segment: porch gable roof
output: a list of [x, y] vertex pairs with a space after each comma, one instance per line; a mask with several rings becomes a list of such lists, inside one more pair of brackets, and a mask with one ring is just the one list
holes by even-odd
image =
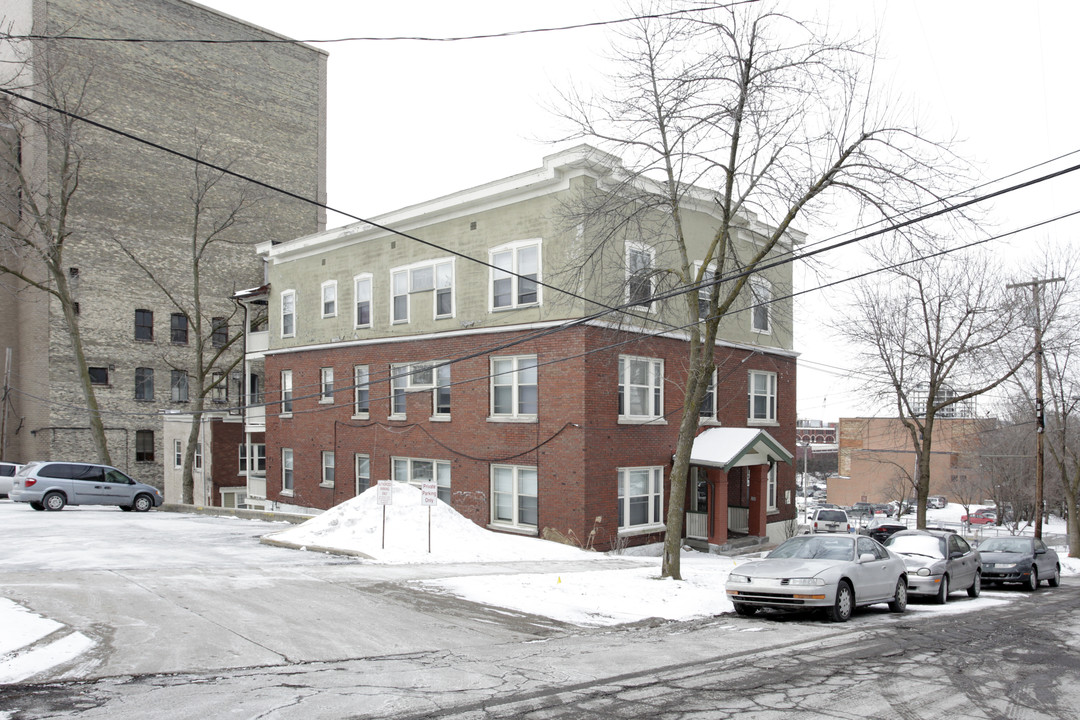
[[771, 464], [779, 460], [791, 464], [794, 456], [788, 451], [765, 430], [750, 428], [711, 428], [696, 436], [691, 449], [690, 464], [695, 465], [722, 468], [725, 472], [735, 467], [764, 464]]

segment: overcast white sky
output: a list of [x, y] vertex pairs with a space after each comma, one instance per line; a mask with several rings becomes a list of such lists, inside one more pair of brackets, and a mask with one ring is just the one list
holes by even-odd
[[[610, 45], [612, 29], [601, 27], [494, 39], [439, 43], [408, 41], [330, 43], [318, 45], [329, 52], [328, 204], [363, 218], [537, 167], [554, 148], [544, 142], [558, 137], [558, 127], [546, 106], [556, 101], [555, 89], [571, 81], [586, 86], [602, 82], [603, 50]], [[977, 164], [986, 179], [998, 178], [1080, 149], [1077, 127], [1077, 30], [1080, 26], [1080, 3], [1064, 0], [1020, 4], [993, 0], [820, 0], [801, 0], [795, 7], [868, 32], [878, 28], [882, 51], [881, 72], [917, 116], [943, 136], [961, 139], [964, 156]], [[407, 3], [308, 0], [299, 14], [294, 0], [203, 0], [203, 4], [296, 39], [311, 40], [361, 36], [425, 35], [443, 37], [561, 26], [626, 17], [630, 14], [621, 0], [549, 0], [541, 4], [478, 0], [417, 0]], [[799, 416], [826, 420], [876, 413], [840, 370], [848, 365], [846, 349], [829, 340], [819, 323], [845, 301], [843, 290], [835, 289], [802, 297], [796, 304], [796, 349], [802, 352], [799, 380]], [[1073, 211], [1080, 205], [1080, 184], [1070, 176], [998, 199], [989, 216], [1000, 232]], [[993, 244], [1018, 269], [1041, 241], [1074, 243], [1078, 223], [1064, 221]], [[838, 278], [857, 265], [857, 251], [845, 249], [843, 257], [830, 258]], [[1078, 155], [1024, 175], [1024, 179], [1080, 162]], [[833, 236], [833, 228], [801, 227], [815, 240]], [[331, 227], [349, 222], [330, 214]], [[804, 287], [816, 286], [818, 279], [804, 278]]]

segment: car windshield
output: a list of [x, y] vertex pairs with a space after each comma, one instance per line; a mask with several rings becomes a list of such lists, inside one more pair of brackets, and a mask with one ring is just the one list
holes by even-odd
[[991, 538], [980, 544], [979, 549], [982, 552], [1031, 553], [1031, 544], [1030, 540], [1019, 538]]
[[816, 518], [820, 521], [837, 522], [845, 522], [847, 519], [846, 515], [843, 511], [835, 510], [821, 510]]
[[823, 559], [852, 560], [854, 551], [854, 538], [841, 536], [825, 537], [818, 535], [802, 536], [789, 539], [769, 554], [767, 558]]
[[939, 538], [931, 535], [892, 535], [886, 543], [887, 547], [897, 553], [920, 555], [936, 558], [944, 558], [943, 543]]

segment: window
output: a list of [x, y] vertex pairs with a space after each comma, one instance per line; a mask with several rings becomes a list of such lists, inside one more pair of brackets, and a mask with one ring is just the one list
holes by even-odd
[[652, 284], [653, 262], [653, 250], [646, 245], [636, 244], [627, 244], [627, 278], [628, 288], [627, 301], [647, 308], [651, 305], [653, 292]]
[[715, 366], [710, 373], [709, 378], [709, 383], [699, 409], [699, 417], [701, 421], [711, 421], [715, 422], [717, 418], [716, 390], [717, 374]]
[[628, 356], [620, 356], [618, 376], [618, 414], [621, 419], [638, 420], [650, 420], [661, 417], [663, 410], [663, 360]]
[[292, 384], [292, 370], [283, 370], [281, 373], [281, 415], [291, 415], [293, 409], [292, 396], [293, 385]]
[[171, 400], [174, 402], [188, 402], [188, 377], [185, 371], [179, 370], [173, 370], [171, 373]]
[[[391, 380], [391, 419], [403, 419], [406, 415], [406, 393], [410, 391], [431, 389], [435, 387], [435, 374], [434, 363], [429, 362], [404, 364], [391, 364], [390, 368]], [[446, 387], [447, 403], [449, 402], [448, 389]], [[436, 388], [436, 397], [439, 392]]]
[[248, 466], [247, 459], [247, 450], [248, 446], [244, 443], [240, 443], [238, 446], [238, 470], [240, 475], [243, 475], [247, 473]]
[[660, 525], [663, 521], [662, 514], [663, 467], [645, 467], [641, 468], [618, 468], [619, 529], [624, 530]]
[[217, 403], [225, 403], [227, 400], [227, 384], [225, 378], [224, 373], [220, 371], [215, 371], [211, 373], [211, 394], [212, 402]]
[[91, 385], [109, 385], [109, 372], [107, 367], [89, 367], [88, 372]]
[[403, 271], [391, 273], [392, 301], [392, 322], [396, 323], [409, 322], [408, 272]]
[[153, 311], [142, 309], [135, 309], [135, 339], [142, 341], [153, 341]]
[[296, 332], [295, 321], [295, 290], [286, 290], [281, 293], [281, 335], [283, 338], [288, 337], [294, 337]]
[[293, 467], [293, 450], [289, 448], [282, 448], [282, 494], [292, 495], [294, 486]]
[[700, 320], [704, 320], [712, 314], [711, 294], [713, 290], [713, 282], [716, 276], [714, 269], [707, 269], [703, 272], [701, 283], [698, 290], [698, 312]]
[[410, 322], [410, 294], [430, 291], [434, 291], [433, 314], [435, 319], [451, 317], [454, 311], [453, 292], [453, 260], [429, 261], [404, 268], [394, 270], [391, 274], [392, 298], [392, 322]]
[[538, 411], [537, 356], [518, 356], [516, 357], [492, 357], [491, 366], [492, 381], [491, 390], [491, 414], [501, 419], [510, 418], [534, 419]]
[[360, 495], [370, 487], [370, 456], [358, 453], [354, 455], [355, 477], [355, 494]]
[[451, 467], [449, 461], [426, 460], [394, 457], [392, 461], [393, 473], [393, 480], [397, 482], [406, 482], [418, 486], [426, 482], [436, 482], [438, 498], [444, 502], [449, 504], [451, 500]]
[[188, 318], [184, 315], [180, 313], [173, 313], [171, 316], [171, 332], [170, 339], [173, 344], [188, 344]]
[[224, 317], [213, 317], [211, 325], [211, 341], [212, 347], [217, 348], [224, 347], [228, 342], [228, 337], [229, 333], [228, 326], [228, 320]]
[[450, 261], [435, 265], [435, 318], [451, 317], [453, 313], [453, 265]]
[[404, 418], [406, 414], [406, 389], [408, 385], [408, 365], [390, 365], [391, 379], [391, 405], [390, 418]]
[[320, 368], [320, 403], [333, 403], [334, 381], [334, 375], [333, 368]]
[[358, 365], [354, 367], [354, 416], [366, 416], [369, 411], [369, 402], [370, 394], [368, 382], [369, 382], [369, 373], [367, 365]]
[[175, 439], [173, 443], [174, 467], [177, 468], [182, 468], [183, 464], [183, 446], [181, 440]]
[[135, 400], [141, 400], [150, 401], [154, 399], [154, 372], [152, 368], [138, 367], [135, 372]]
[[[265, 444], [257, 443], [253, 443], [249, 445], [244, 442], [238, 445], [239, 451], [239, 471], [241, 475], [246, 473], [257, 476], [264, 476], [266, 463]], [[248, 462], [248, 456], [249, 446], [251, 454], [251, 463]]]
[[749, 413], [748, 417], [750, 421], [767, 422], [776, 422], [776, 374], [771, 372], [749, 371]]
[[325, 487], [333, 487], [335, 480], [334, 474], [335, 470], [335, 454], [331, 451], [322, 451], [322, 466], [321, 485]]
[[326, 281], [321, 285], [322, 293], [322, 318], [336, 317], [337, 313], [337, 281]]
[[155, 457], [154, 446], [154, 432], [151, 430], [137, 430], [135, 436], [135, 458], [137, 462], [149, 462], [154, 461]]
[[513, 308], [538, 304], [540, 300], [538, 281], [540, 268], [540, 242], [536, 239], [492, 249], [490, 253], [490, 264], [494, 266], [491, 271], [491, 305], [493, 309]]
[[492, 495], [492, 523], [509, 525], [533, 530], [537, 529], [537, 472], [536, 467], [493, 465], [491, 469]]
[[777, 511], [777, 468], [775, 464], [770, 467], [767, 476], [766, 488], [767, 502], [767, 511]]
[[197, 443], [195, 447], [194, 458], [194, 469], [199, 470], [203, 469], [203, 460], [202, 447], [201, 443]]
[[370, 274], [356, 276], [354, 280], [355, 302], [356, 309], [355, 312], [355, 327], [371, 327], [371, 319], [372, 277]]
[[448, 416], [450, 413], [450, 393], [451, 389], [450, 368], [450, 364], [444, 364], [435, 368], [435, 385], [433, 403], [434, 415], [439, 416]]
[[767, 280], [754, 275], [750, 280], [752, 309], [751, 307], [752, 329], [756, 332], [767, 333], [771, 331], [769, 304], [772, 299], [771, 283]]

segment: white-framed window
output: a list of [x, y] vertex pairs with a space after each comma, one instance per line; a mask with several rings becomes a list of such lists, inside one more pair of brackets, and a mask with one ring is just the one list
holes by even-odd
[[631, 242], [626, 244], [627, 290], [626, 301], [647, 308], [651, 307], [653, 292], [654, 251], [651, 247], [642, 243]]
[[359, 495], [365, 491], [370, 487], [370, 455], [357, 453], [354, 456], [355, 484], [355, 494]]
[[716, 394], [717, 372], [715, 366], [709, 374], [709, 383], [699, 409], [699, 418], [700, 422], [717, 422], [717, 398]]
[[751, 325], [753, 331], [763, 333], [771, 332], [770, 304], [772, 299], [772, 285], [767, 279], [757, 276], [751, 276], [749, 284], [751, 291]]
[[321, 315], [324, 319], [337, 316], [337, 280], [330, 280], [322, 283], [321, 288], [322, 306]]
[[540, 239], [531, 239], [511, 243], [491, 249], [489, 253], [490, 263], [493, 267], [490, 273], [490, 303], [493, 310], [507, 309], [541, 304], [541, 289], [539, 285], [541, 266], [542, 248]]
[[334, 401], [334, 371], [332, 367], [320, 368], [320, 394], [319, 403], [332, 404]]
[[[404, 419], [406, 415], [406, 393], [421, 390], [434, 390], [433, 403], [433, 414], [438, 414], [440, 391], [445, 389], [436, 386], [436, 374], [435, 362], [422, 362], [418, 363], [403, 363], [390, 365], [391, 382], [391, 419]], [[449, 386], [445, 390], [446, 414], [449, 414]], [[446, 381], [448, 386], [449, 379], [447, 374]]]
[[370, 393], [369, 386], [369, 370], [367, 365], [356, 365], [354, 368], [354, 416], [359, 417], [366, 417], [369, 412]]
[[223, 403], [227, 402], [227, 384], [223, 371], [215, 371], [211, 373], [212, 386], [211, 395], [212, 402], [217, 403]]
[[281, 448], [282, 466], [282, 493], [289, 495], [293, 494], [294, 486], [293, 461], [293, 450], [290, 448]]
[[628, 356], [620, 356], [618, 375], [618, 413], [620, 419], [634, 421], [653, 420], [662, 416], [663, 412], [663, 359]]
[[748, 419], [751, 423], [757, 422], [762, 423], [776, 423], [776, 373], [750, 370], [748, 380], [748, 396], [749, 400]]
[[266, 473], [266, 447], [264, 443], [251, 443], [251, 465], [249, 468], [249, 474], [261, 477], [264, 477]]
[[777, 511], [777, 467], [774, 463], [770, 468], [767, 474], [766, 490], [767, 500], [767, 511]]
[[533, 355], [525, 356], [493, 357], [491, 361], [491, 416], [500, 419], [535, 419], [538, 412], [538, 388], [537, 357]]
[[632, 467], [618, 469], [618, 479], [619, 527], [620, 531], [663, 526], [663, 467]]
[[189, 398], [188, 387], [188, 376], [186, 372], [182, 370], [171, 370], [171, 400], [174, 402], [187, 402]]
[[182, 441], [178, 439], [174, 439], [173, 445], [174, 465], [175, 468], [182, 468], [183, 464], [183, 448]]
[[201, 443], [197, 443], [195, 447], [194, 460], [194, 469], [199, 470], [203, 469], [203, 456], [202, 447]]
[[454, 259], [443, 259], [423, 262], [391, 270], [392, 310], [392, 323], [406, 323], [410, 321], [411, 306], [410, 295], [423, 292], [433, 291], [433, 317], [437, 319], [454, 317]]
[[492, 495], [491, 522], [497, 525], [504, 525], [536, 531], [538, 525], [537, 510], [537, 472], [536, 467], [503, 465], [491, 465], [491, 491]]
[[291, 416], [293, 409], [293, 403], [292, 399], [293, 393], [293, 376], [291, 370], [281, 370], [281, 416]]
[[354, 328], [371, 327], [372, 321], [371, 315], [372, 305], [372, 274], [362, 274], [354, 277], [354, 289], [355, 305]]
[[245, 475], [248, 471], [248, 446], [245, 442], [238, 445], [238, 475]]
[[[704, 320], [708, 318], [712, 312], [711, 301], [711, 295], [713, 287], [713, 282], [716, 277], [715, 269], [709, 266], [702, 274], [702, 279], [698, 289], [698, 316], [699, 320]], [[701, 267], [699, 262], [698, 267]]]
[[295, 290], [283, 290], [280, 297], [281, 307], [281, 338], [294, 337], [296, 333], [296, 319]]
[[438, 498], [447, 504], [451, 503], [451, 465], [449, 461], [393, 457], [392, 462], [393, 480], [397, 482], [405, 482], [418, 486], [426, 482], [436, 481]]
[[434, 368], [435, 378], [435, 385], [433, 393], [433, 416], [441, 418], [449, 418], [451, 407], [451, 369], [449, 364], [443, 364]]
[[323, 451], [321, 455], [322, 460], [321, 465], [321, 480], [320, 484], [325, 487], [333, 487], [335, 482], [335, 453], [332, 451]]

